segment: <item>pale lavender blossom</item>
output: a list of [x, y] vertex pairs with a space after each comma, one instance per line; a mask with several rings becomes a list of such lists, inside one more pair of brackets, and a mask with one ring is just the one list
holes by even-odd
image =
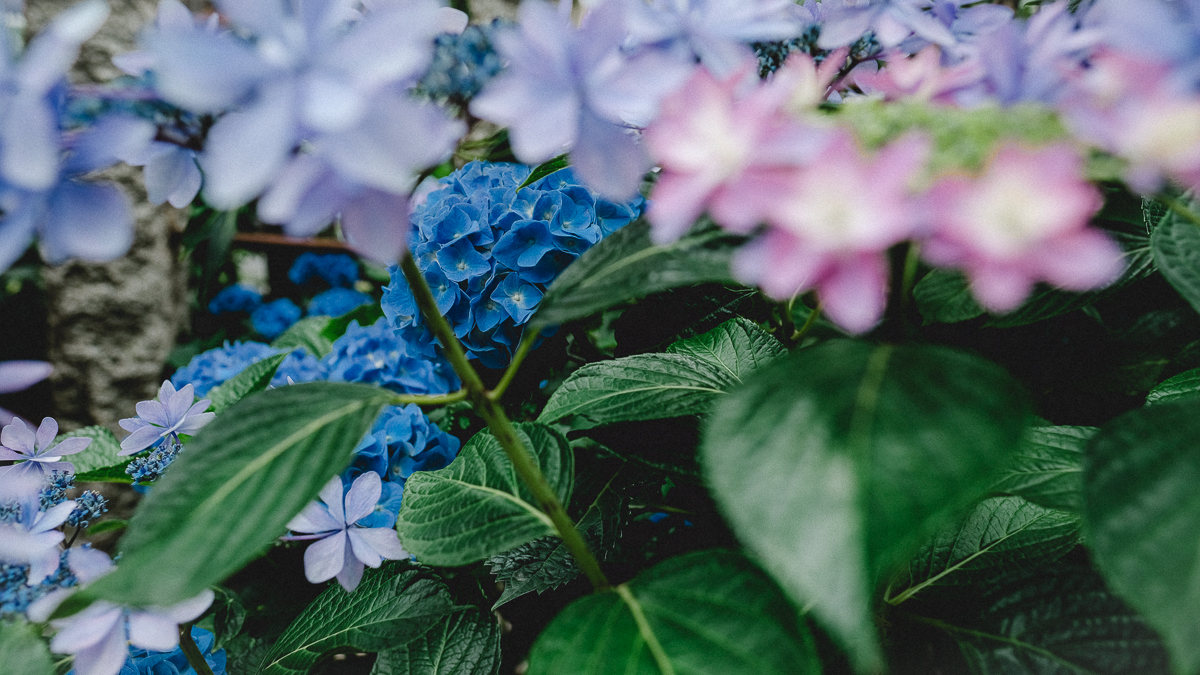
[[591, 187], [607, 198], [624, 199], [634, 194], [651, 162], [633, 134], [633, 128], [647, 125], [655, 116], [661, 99], [684, 81], [694, 66], [663, 50], [640, 49], [629, 52], [622, 50], [628, 36], [624, 3], [620, 0], [604, 0], [585, 17], [579, 29], [572, 27], [569, 17], [541, 0], [524, 0], [519, 9], [520, 29], [499, 33], [494, 40], [498, 51], [508, 62], [508, 68], [493, 80], [472, 100], [471, 111], [475, 115], [508, 127], [514, 153], [522, 162], [537, 164], [569, 150], [574, 171]]
[[[1003, 5], [986, 3], [980, 4], [973, 0], [927, 0], [929, 13], [949, 30], [956, 40], [954, 45], [942, 48], [943, 65], [952, 65], [977, 56], [979, 49], [978, 41], [981, 37], [992, 33], [1014, 20], [1014, 13], [1012, 9]], [[900, 44], [899, 49], [910, 54], [918, 52], [933, 43], [929, 40], [915, 35]]]
[[163, 382], [156, 400], [142, 401], [136, 405], [137, 417], [119, 420], [120, 427], [132, 433], [122, 441], [120, 455], [130, 455], [158, 444], [161, 440], [169, 438], [173, 442], [178, 442], [178, 434], [193, 434], [215, 418], [215, 413], [205, 412], [212, 402], [206, 398], [195, 402], [194, 387], [189, 383], [177, 391], [169, 380]]
[[818, 45], [825, 49], [850, 45], [869, 31], [873, 32], [880, 45], [886, 49], [896, 46], [913, 35], [943, 47], [952, 47], [957, 41], [953, 33], [933, 15], [922, 10], [930, 4], [928, 0], [870, 0], [865, 3], [852, 4], [848, 2], [842, 7], [825, 11]]
[[1200, 3], [1193, 0], [1174, 1], [1152, 0], [1094, 0], [1083, 13], [1083, 25], [1102, 34], [1104, 43], [1114, 49], [1135, 54], [1144, 58], [1171, 64], [1173, 78], [1177, 83], [1194, 89], [1200, 85]]
[[631, 0], [626, 3], [630, 35], [635, 42], [674, 52], [684, 61], [698, 60], [720, 79], [728, 76], [752, 54], [749, 43], [785, 40], [799, 36], [805, 25], [804, 16], [792, 0], [654, 0], [649, 3], [638, 0]]
[[[376, 96], [418, 78], [430, 60], [432, 39], [442, 27], [444, 16], [436, 0], [398, 0], [377, 4], [374, 10], [360, 16], [347, 1], [325, 0], [296, 4], [278, 0], [219, 0], [215, 3], [237, 32], [212, 32], [189, 25], [161, 25], [146, 40], [158, 89], [165, 99], [193, 112], [228, 112], [210, 129], [200, 161], [205, 176], [204, 199], [218, 208], [233, 208], [248, 202], [267, 188], [301, 142], [321, 144], [338, 170], [369, 186], [395, 192], [399, 181], [411, 180], [414, 167], [405, 166], [401, 176], [394, 173], [398, 161], [380, 162], [380, 156], [404, 152], [405, 144], [415, 139], [395, 131], [411, 121], [395, 115], [378, 128]], [[361, 133], [370, 138], [372, 152], [362, 157], [342, 146], [360, 139], [339, 137], [364, 124], [374, 125]]]
[[[0, 562], [30, 566], [27, 585], [36, 585], [59, 568], [61, 550], [59, 546], [65, 535], [57, 529], [65, 522], [75, 507], [75, 502], [71, 500], [65, 501], [44, 511], [39, 511], [36, 498], [20, 504], [21, 514], [17, 522], [0, 523]], [[0, 480], [7, 480], [3, 475]]]
[[[24, 390], [48, 377], [54, 371], [52, 366], [49, 362], [30, 360], [0, 361], [0, 395]], [[0, 407], [0, 425], [9, 424], [14, 418], [14, 414]]]
[[371, 515], [382, 493], [382, 481], [377, 473], [369, 471], [359, 475], [343, 497], [343, 484], [340, 477], [334, 477], [319, 493], [320, 502], [312, 502], [288, 523], [288, 530], [303, 534], [287, 536], [286, 540], [317, 540], [306, 549], [304, 557], [306, 578], [313, 583], [320, 583], [335, 577], [345, 590], [352, 591], [356, 588], [364, 572], [364, 565], [376, 568], [386, 559], [397, 560], [409, 557], [401, 546], [395, 531], [389, 527], [370, 528], [357, 525], [358, 521]]
[[[168, 607], [128, 608], [106, 601], [97, 601], [75, 615], [49, 622], [57, 631], [49, 646], [54, 653], [74, 655], [74, 672], [78, 675], [117, 675], [125, 662], [128, 652], [127, 643], [141, 649], [163, 652], [175, 649], [178, 645], [178, 625], [198, 618], [213, 602], [214, 592], [207, 589], [196, 597]], [[49, 614], [44, 606], [38, 606], [39, 612], [30, 611], [31, 618]]]
[[45, 417], [35, 433], [18, 417], [0, 431], [0, 460], [15, 461], [19, 463], [0, 469], [0, 476], [28, 474], [43, 477], [51, 475], [53, 471], [74, 471], [74, 466], [69, 462], [61, 460], [63, 456], [75, 454], [85, 450], [90, 444], [92, 439], [81, 437], [68, 438], [59, 443], [54, 443], [58, 433], [58, 424], [53, 418]]

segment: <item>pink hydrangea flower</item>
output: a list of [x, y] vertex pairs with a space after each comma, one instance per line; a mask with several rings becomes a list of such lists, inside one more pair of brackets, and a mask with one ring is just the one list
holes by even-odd
[[1172, 83], [1168, 64], [1120, 52], [1105, 50], [1091, 58], [1089, 69], [1080, 70], [1072, 82], [1071, 93], [1061, 105], [1067, 122], [1075, 134], [1127, 160], [1130, 164], [1125, 179], [1136, 190], [1146, 193], [1158, 190], [1167, 177], [1189, 187], [1200, 187], [1200, 97]]
[[933, 233], [923, 246], [923, 256], [934, 265], [962, 268], [968, 276], [974, 296], [988, 310], [1005, 313], [1019, 307], [1039, 280], [1061, 288], [1080, 291], [1101, 287], [1111, 282], [1123, 270], [1122, 250], [1102, 232], [1087, 227], [1090, 217], [1099, 210], [1103, 199], [1095, 187], [1082, 178], [1083, 161], [1071, 147], [1061, 144], [1032, 150], [1015, 145], [1003, 146], [979, 178], [955, 177], [943, 179], [929, 191]]
[[863, 156], [850, 133], [841, 131], [815, 160], [811, 168], [796, 174], [773, 203], [769, 216], [771, 230], [740, 251], [734, 262], [734, 274], [744, 282], [760, 285], [769, 296], [783, 300], [810, 289], [816, 289], [826, 315], [835, 323], [853, 333], [864, 333], [880, 321], [886, 301], [888, 270], [885, 250], [915, 233], [920, 214], [911, 186], [928, 153], [928, 140], [918, 135], [905, 136], [880, 150], [874, 157]]
[[288, 523], [288, 529], [303, 534], [284, 537], [288, 540], [316, 539], [306, 550], [304, 557], [306, 578], [313, 583], [320, 583], [335, 577], [345, 590], [352, 591], [356, 588], [364, 572], [364, 566], [379, 567], [384, 559], [394, 560], [407, 558], [395, 531], [391, 527], [369, 528], [358, 525], [358, 521], [372, 514], [382, 492], [382, 483], [379, 475], [371, 470], [358, 476], [343, 497], [343, 483], [339, 477], [334, 477], [319, 493], [320, 502], [312, 502]]
[[790, 92], [784, 87], [758, 86], [754, 63], [748, 62], [731, 76], [720, 81], [703, 68], [698, 68], [686, 85], [664, 100], [660, 116], [646, 131], [643, 139], [662, 171], [653, 191], [648, 214], [654, 242], [664, 243], [678, 239], [707, 208], [721, 225], [735, 232], [748, 232], [762, 222], [780, 185], [795, 168], [808, 162], [825, 142], [825, 134], [790, 117], [782, 110]]
[[953, 103], [953, 93], [976, 84], [983, 78], [985, 72], [979, 60], [970, 59], [949, 67], [942, 67], [942, 52], [938, 46], [932, 44], [909, 58], [899, 51], [887, 59], [886, 66], [874, 72], [860, 68], [855, 70], [854, 81], [865, 93], [881, 93], [889, 100], [910, 98], [949, 104]]

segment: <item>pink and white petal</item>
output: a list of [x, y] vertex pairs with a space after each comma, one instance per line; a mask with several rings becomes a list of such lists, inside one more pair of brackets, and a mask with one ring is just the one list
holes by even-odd
[[[381, 557], [385, 559], [396, 560], [406, 559], [410, 556], [403, 548], [394, 529], [390, 528], [353, 528], [348, 531], [352, 538], [356, 535], [364, 543], [368, 545]], [[357, 556], [358, 549], [356, 546], [355, 551]], [[364, 562], [368, 561], [364, 558], [360, 557]]]
[[162, 435], [163, 429], [153, 426], [147, 426], [140, 429], [124, 439], [121, 443], [121, 451], [117, 452], [118, 456], [124, 456], [136, 453], [145, 449], [157, 442]]
[[887, 280], [887, 264], [881, 255], [867, 254], [838, 262], [827, 277], [820, 282], [817, 289], [823, 310], [834, 323], [852, 333], [857, 334], [865, 333], [876, 325], [882, 317], [886, 302]]
[[335, 476], [323, 487], [318, 496], [321, 501], [324, 502], [331, 517], [339, 523], [338, 527], [341, 528], [345, 524], [344, 493], [343, 484], [340, 477]]
[[713, 182], [695, 174], [664, 171], [652, 190], [647, 216], [651, 224], [651, 240], [658, 245], [667, 244], [680, 238], [703, 212], [707, 198], [714, 188]]
[[312, 583], [319, 583], [329, 580], [338, 574], [344, 566], [347, 553], [347, 538], [344, 532], [339, 531], [310, 545], [306, 550], [304, 556], [306, 579]]
[[1126, 265], [1122, 249], [1106, 235], [1096, 230], [1087, 229], [1045, 242], [1038, 252], [1041, 269], [1045, 279], [1056, 286], [1070, 290], [1083, 291], [1101, 288], [1113, 282], [1122, 272]]
[[161, 427], [166, 427], [170, 426], [169, 418], [166, 407], [163, 403], [157, 400], [139, 401], [135, 406], [135, 410], [139, 418], [151, 424]]
[[51, 623], [59, 629], [49, 644], [54, 653], [67, 654], [74, 654], [91, 647], [101, 644], [113, 634], [118, 635], [124, 651], [125, 636], [123, 614], [122, 608], [107, 601], [98, 601], [77, 614]]
[[347, 536], [349, 540], [354, 557], [363, 564], [375, 568], [379, 567], [383, 559], [380, 555], [362, 535], [364, 528], [353, 527], [347, 530]]
[[145, 611], [141, 612], [136, 611], [130, 613], [128, 621], [129, 641], [136, 647], [152, 651], [170, 651], [178, 647], [178, 624], [168, 617], [154, 612]]
[[337, 574], [337, 579], [340, 585], [348, 592], [353, 592], [360, 582], [364, 572], [364, 565], [354, 557], [347, 550], [347, 558], [344, 568]]
[[90, 446], [92, 439], [83, 437], [73, 437], [64, 440], [49, 450], [46, 454], [54, 456], [62, 456], [74, 454], [84, 451]]
[[985, 265], [967, 269], [972, 294], [984, 308], [996, 313], [1006, 313], [1019, 307], [1033, 289], [1034, 281], [1025, 271], [1011, 266]]
[[378, 474], [373, 471], [366, 471], [357, 477], [345, 497], [345, 521], [347, 525], [354, 523], [371, 514], [382, 493], [382, 481]]
[[316, 533], [339, 530], [343, 528], [343, 523], [337, 521], [329, 513], [328, 509], [320, 503], [314, 501], [309, 503], [303, 510], [288, 522], [287, 528], [293, 532], [308, 533]]

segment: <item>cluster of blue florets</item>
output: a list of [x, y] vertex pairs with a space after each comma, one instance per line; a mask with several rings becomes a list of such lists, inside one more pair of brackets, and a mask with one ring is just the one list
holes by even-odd
[[39, 495], [39, 508], [44, 511], [60, 504], [66, 500], [66, 491], [74, 487], [75, 475], [69, 472], [54, 470], [45, 479], [43, 487]]
[[402, 338], [393, 331], [385, 319], [381, 318], [371, 326], [361, 327], [355, 320], [350, 323], [344, 335], [335, 342], [330, 353], [321, 360], [327, 371], [326, 379], [333, 381], [356, 382], [375, 384], [402, 393], [425, 394], [441, 394], [456, 390], [460, 387], [458, 378], [445, 360], [434, 355], [431, 338], [419, 335], [412, 341]]
[[155, 447], [148, 453], [136, 456], [126, 467], [125, 471], [135, 483], [148, 483], [157, 480], [177, 457], [184, 447], [180, 442], [167, 442]]
[[472, 98], [485, 84], [499, 73], [502, 68], [501, 58], [494, 49], [491, 38], [497, 26], [503, 24], [499, 19], [488, 25], [470, 25], [459, 34], [447, 33], [436, 37], [433, 58], [426, 73], [415, 88], [414, 92], [440, 102], [450, 101], [460, 103]]
[[[259, 342], [248, 341], [230, 343], [226, 342], [224, 346], [206, 351], [192, 358], [187, 365], [177, 370], [170, 379], [177, 389], [192, 383], [196, 396], [204, 396], [212, 389], [238, 374], [251, 364], [285, 351]], [[281, 363], [272, 380], [272, 386], [282, 386], [288, 383], [288, 377], [294, 382], [307, 382], [324, 378], [324, 369], [319, 361], [303, 349], [295, 349]]]
[[383, 479], [383, 493], [372, 514], [358, 522], [362, 527], [393, 527], [399, 510], [405, 481], [416, 471], [431, 471], [443, 468], [452, 462], [460, 448], [460, 440], [437, 427], [416, 405], [388, 406], [377, 418], [371, 431], [357, 446], [352, 465], [341, 474], [345, 486], [349, 487], [358, 476], [368, 471], [374, 471]]
[[[196, 675], [179, 646], [169, 652], [157, 652], [136, 648], [131, 645], [129, 649], [129, 656], [118, 675]], [[224, 649], [212, 652], [215, 636], [209, 631], [193, 626], [191, 630], [192, 639], [214, 675], [226, 675], [226, 654]]]
[[65, 550], [60, 553], [60, 562], [58, 570], [33, 586], [28, 585], [30, 565], [0, 563], [0, 618], [10, 615], [24, 613], [32, 603], [59, 588], [71, 588], [79, 582], [69, 567], [67, 557], [69, 552]]
[[[314, 296], [307, 305], [307, 316], [341, 316], [362, 305], [372, 303], [373, 297], [350, 288], [359, 278], [359, 265], [351, 256], [339, 253], [329, 254], [316, 254], [307, 251], [298, 257], [288, 272], [289, 279], [299, 286], [316, 279], [322, 280], [332, 287]], [[274, 339], [294, 324], [305, 314], [305, 310], [288, 298], [280, 298], [264, 304], [262, 294], [247, 285], [233, 284], [223, 289], [215, 295], [207, 307], [212, 314], [243, 313], [247, 314], [255, 331], [268, 339]]]
[[[439, 310], [447, 317], [472, 357], [491, 369], [507, 366], [528, 322], [548, 286], [567, 265], [602, 238], [640, 216], [646, 202], [640, 196], [623, 205], [599, 198], [580, 183], [567, 167], [518, 190], [532, 170], [527, 166], [504, 163], [472, 162], [440, 181], [441, 186], [413, 213], [413, 254], [433, 290]], [[384, 289], [382, 309], [399, 333], [410, 343], [432, 343], [403, 274], [393, 266], [390, 285]]]
[[95, 520], [108, 511], [107, 506], [107, 500], [97, 492], [92, 490], [85, 490], [74, 500], [76, 505], [67, 519], [67, 524], [79, 528], [87, 528]]

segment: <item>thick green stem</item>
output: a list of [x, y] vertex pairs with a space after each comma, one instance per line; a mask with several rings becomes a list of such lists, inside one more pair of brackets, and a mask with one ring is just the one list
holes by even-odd
[[483, 382], [466, 357], [465, 351], [448, 323], [437, 308], [432, 292], [410, 253], [406, 252], [401, 260], [400, 265], [423, 316], [443, 348], [445, 356], [463, 383], [463, 387], [476, 412], [483, 418], [507, 455], [520, 477], [538, 502], [541, 509], [552, 521], [560, 537], [580, 568], [596, 590], [606, 590], [611, 587], [591, 551], [537, 464], [519, 439], [515, 429], [499, 404], [485, 388]]
[[812, 308], [809, 315], [800, 329], [796, 330], [791, 337], [791, 342], [794, 344], [799, 342], [811, 329], [815, 325], [816, 321], [820, 314], [822, 307], [822, 303], [818, 300], [816, 306]]
[[390, 403], [399, 406], [410, 404], [416, 404], [420, 406], [433, 406], [444, 405], [464, 400], [469, 396], [465, 388], [460, 390], [446, 394], [438, 395], [420, 395], [398, 394], [393, 396]]
[[193, 625], [191, 622], [179, 626], [179, 641], [181, 650], [188, 662], [198, 675], [214, 675], [191, 636], [191, 629]]
[[540, 329], [527, 334], [522, 340], [508, 367], [497, 386], [492, 390], [490, 395], [493, 400], [499, 401], [503, 394], [511, 383], [516, 374], [517, 370], [532, 347], [540, 333]]

